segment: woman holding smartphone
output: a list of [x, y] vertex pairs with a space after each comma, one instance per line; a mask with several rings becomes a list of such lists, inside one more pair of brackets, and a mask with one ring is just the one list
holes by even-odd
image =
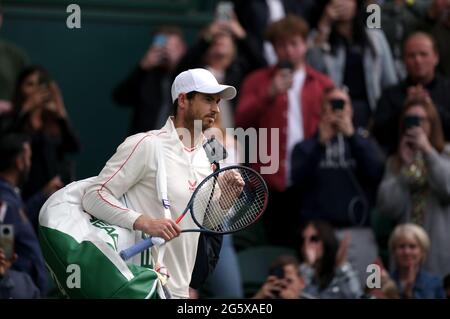
[[445, 146], [441, 122], [435, 107], [430, 98], [415, 98], [407, 101], [403, 109], [399, 125], [400, 134], [398, 151], [388, 159], [385, 174], [379, 188], [378, 193], [377, 205], [380, 213], [391, 217], [400, 223], [413, 222], [423, 227], [427, 232], [431, 240], [429, 255], [424, 265], [424, 270], [443, 276], [450, 272], [450, 250], [447, 245], [450, 241], [450, 192], [450, 149]]

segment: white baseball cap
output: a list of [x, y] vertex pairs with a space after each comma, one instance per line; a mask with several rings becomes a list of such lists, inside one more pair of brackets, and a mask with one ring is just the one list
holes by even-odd
[[199, 68], [194, 69], [190, 69], [179, 74], [175, 79], [172, 85], [171, 92], [173, 102], [177, 99], [180, 93], [188, 93], [194, 91], [202, 93], [211, 94], [219, 94], [221, 99], [229, 100], [235, 97], [237, 92], [234, 86], [223, 85], [219, 84], [217, 80], [211, 72], [205, 69]]

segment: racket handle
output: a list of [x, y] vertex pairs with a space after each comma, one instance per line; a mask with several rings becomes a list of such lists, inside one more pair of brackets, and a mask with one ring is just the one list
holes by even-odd
[[121, 251], [119, 254], [121, 258], [125, 261], [136, 255], [149, 248], [155, 245], [161, 245], [165, 243], [165, 239], [158, 237], [150, 237], [148, 238], [140, 241], [134, 245], [126, 249]]

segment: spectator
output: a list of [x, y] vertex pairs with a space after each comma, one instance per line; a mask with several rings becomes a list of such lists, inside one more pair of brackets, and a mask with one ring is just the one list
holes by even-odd
[[376, 109], [376, 103], [381, 94], [383, 88], [393, 85], [397, 83], [397, 77], [391, 52], [383, 31], [378, 29], [367, 29], [365, 23], [364, 1], [358, 0], [330, 0], [326, 7], [318, 25], [318, 30], [312, 33], [311, 39], [312, 47], [308, 55], [308, 60], [313, 67], [329, 75], [336, 85], [344, 85], [348, 87], [354, 111], [354, 116], [353, 120], [355, 127], [367, 128]]
[[345, 238], [339, 243], [332, 226], [326, 222], [318, 220], [308, 222], [301, 230], [301, 244], [300, 246], [303, 262], [300, 267], [300, 272], [305, 281], [304, 293], [320, 299], [353, 299], [361, 297], [363, 293], [361, 284], [357, 275], [347, 261], [347, 252], [350, 237]]
[[[269, 67], [258, 70], [248, 76], [243, 84], [236, 112], [236, 126], [246, 128], [257, 128], [268, 129], [269, 133], [264, 145], [258, 146], [269, 151], [275, 172], [263, 175], [268, 184], [271, 194], [268, 207], [263, 219], [266, 225], [266, 230], [270, 241], [274, 244], [287, 244], [293, 246], [295, 239], [293, 234], [298, 226], [293, 215], [287, 212], [292, 212], [292, 194], [290, 177], [291, 163], [291, 152], [296, 143], [310, 137], [315, 133], [319, 120], [321, 98], [325, 89], [332, 86], [332, 80], [305, 64], [306, 42], [308, 27], [301, 18], [289, 15], [268, 27], [267, 34], [268, 38], [274, 46], [278, 59], [284, 62], [278, 66]], [[260, 170], [264, 165], [259, 157], [259, 162], [252, 164], [256, 170]], [[272, 140], [272, 132], [280, 132], [279, 140]]]
[[450, 78], [450, 44], [448, 40], [450, 37], [450, 0], [434, 0], [429, 8], [427, 16], [426, 16], [424, 29], [431, 34], [436, 41], [437, 52], [441, 58], [438, 65], [438, 71], [443, 75]]
[[403, 224], [396, 227], [391, 235], [389, 242], [389, 248], [393, 256], [395, 267], [392, 276], [395, 281], [400, 292], [401, 299], [440, 299], [445, 297], [441, 279], [423, 270], [422, 266], [427, 255], [430, 244], [430, 240], [427, 234], [423, 228], [415, 224]]
[[[234, 86], [240, 91], [241, 84], [245, 76], [252, 71], [265, 66], [265, 62], [263, 57], [258, 50], [255, 43], [248, 37], [246, 32], [239, 23], [233, 14], [230, 20], [215, 20], [205, 28], [200, 38], [187, 52], [181, 61], [178, 67], [179, 72], [187, 69], [196, 68], [205, 68], [212, 72], [219, 83], [226, 83]], [[234, 127], [235, 100], [231, 101], [227, 101], [221, 100], [220, 107], [222, 124], [224, 128]]]
[[450, 158], [448, 149], [445, 145], [439, 116], [434, 106], [429, 98], [415, 99], [407, 101], [400, 117], [398, 146], [398, 151], [388, 159], [385, 174], [378, 190], [377, 208], [380, 213], [390, 217], [398, 223], [413, 222], [424, 227], [431, 239], [431, 245], [423, 269], [440, 276], [447, 274], [450, 268], [450, 251], [447, 246], [450, 241], [449, 228], [450, 230]]
[[0, 248], [0, 299], [36, 299], [40, 297], [40, 293], [38, 288], [35, 285], [27, 273], [22, 272], [10, 269], [12, 264], [14, 263], [17, 258], [17, 255], [14, 256], [13, 260], [7, 260], [2, 248]]
[[[77, 153], [81, 147], [69, 121], [69, 117], [63, 101], [61, 93], [56, 83], [50, 77], [47, 71], [39, 66], [31, 66], [23, 70], [18, 79], [13, 100], [17, 130], [30, 136], [33, 155], [33, 159], [28, 181], [23, 186], [23, 196], [26, 201], [36, 193], [43, 192], [47, 197], [65, 184], [72, 182], [75, 178], [74, 174], [74, 163], [65, 156], [70, 153]], [[30, 216], [33, 226], [37, 226], [37, 216]]]
[[259, 52], [264, 52], [264, 56], [269, 65], [273, 65], [277, 63], [277, 57], [271, 43], [265, 40], [264, 31], [270, 24], [278, 21], [289, 14], [295, 15], [307, 20], [310, 26], [314, 26], [318, 19], [321, 11], [324, 0], [238, 0], [233, 1], [236, 13], [240, 23], [244, 28], [257, 42]]
[[318, 130], [316, 134], [296, 145], [292, 154], [292, 180], [299, 193], [300, 220], [307, 221], [319, 218], [331, 223], [337, 230], [339, 235], [347, 232], [351, 233], [350, 255], [349, 259], [353, 267], [361, 275], [361, 280], [365, 279], [367, 265], [372, 263], [378, 255], [375, 237], [371, 227], [371, 212], [375, 204], [376, 188], [383, 175], [383, 159], [375, 143], [370, 138], [354, 128], [352, 121], [353, 110], [349, 95], [343, 90], [335, 88], [327, 91], [323, 101], [322, 112]]
[[137, 65], [125, 80], [124, 80], [114, 89], [113, 94], [114, 101], [120, 105], [132, 107], [133, 111], [132, 120], [129, 133], [134, 134], [151, 130], [158, 129], [163, 126], [172, 110], [171, 106], [170, 87], [175, 75], [175, 68], [186, 51], [186, 47], [181, 30], [177, 27], [171, 26], [164, 26], [157, 29], [154, 36], [153, 41], [148, 50]]
[[401, 111], [406, 99], [418, 97], [430, 97], [436, 106], [441, 119], [444, 131], [444, 136], [446, 140], [450, 140], [450, 80], [435, 73], [435, 69], [439, 61], [439, 57], [436, 45], [434, 39], [428, 34], [421, 32], [416, 32], [407, 37], [404, 43], [404, 50], [403, 55], [408, 75], [407, 78], [398, 84], [384, 90], [378, 104], [378, 107], [374, 117], [373, 134], [385, 152], [390, 155], [396, 151], [398, 138], [398, 123]]
[[11, 224], [14, 226], [14, 237], [15, 249], [19, 257], [13, 265], [11, 269], [27, 273], [32, 279], [35, 285], [39, 288], [41, 296], [45, 296], [47, 287], [47, 273], [45, 269], [44, 261], [37, 237], [26, 215], [26, 207], [20, 195], [20, 189], [26, 180], [31, 166], [31, 159], [32, 153], [30, 144], [25, 137], [15, 134], [8, 134], [0, 138], [0, 172], [0, 207], [1, 205], [0, 223]]
[[418, 29], [425, 19], [430, 4], [430, 0], [401, 1], [395, 0], [388, 1], [384, 1], [381, 5], [381, 25], [392, 52], [398, 77], [402, 79], [406, 77], [406, 72], [402, 57], [402, 44], [407, 36]]
[[299, 272], [299, 263], [295, 257], [288, 255], [282, 255], [275, 260], [270, 267], [268, 276], [266, 281], [253, 298], [256, 299], [293, 299], [310, 298], [308, 294], [303, 294], [304, 285], [304, 281]]
[[[15, 83], [18, 75], [21, 71], [29, 62], [29, 58], [23, 50], [12, 44], [0, 38], [0, 114], [11, 111], [12, 109], [11, 100]], [[0, 28], [1, 30], [3, 19], [2, 4], [0, 2]]]

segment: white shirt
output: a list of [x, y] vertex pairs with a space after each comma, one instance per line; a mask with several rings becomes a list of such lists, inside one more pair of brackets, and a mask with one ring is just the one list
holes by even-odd
[[288, 110], [287, 117], [288, 121], [287, 136], [287, 144], [286, 151], [285, 168], [287, 184], [289, 187], [291, 184], [291, 180], [290, 176], [291, 170], [291, 156], [293, 149], [297, 143], [302, 141], [304, 138], [304, 133], [302, 113], [301, 94], [302, 89], [306, 75], [304, 68], [295, 71], [293, 75], [293, 83], [291, 87], [288, 91]]
[[[92, 186], [87, 189], [83, 199], [83, 208], [92, 215], [107, 222], [129, 229], [133, 229], [133, 225], [137, 218], [143, 214], [147, 215], [153, 218], [165, 218], [161, 200], [157, 194], [156, 185], [157, 160], [155, 148], [162, 147], [167, 175], [167, 186], [171, 217], [175, 221], [184, 210], [196, 186], [207, 176], [212, 173], [212, 169], [202, 145], [203, 140], [201, 138], [194, 149], [187, 149], [180, 140], [170, 117], [162, 129], [134, 135], [129, 137], [121, 144], [100, 173]], [[167, 284], [172, 296], [176, 298], [189, 298], [189, 285], [195, 262], [199, 233], [193, 233], [183, 233], [177, 238], [167, 243], [163, 262], [169, 273], [170, 277]], [[179, 224], [182, 229], [198, 229], [188, 212]], [[123, 206], [118, 200], [125, 192], [131, 209]]]

